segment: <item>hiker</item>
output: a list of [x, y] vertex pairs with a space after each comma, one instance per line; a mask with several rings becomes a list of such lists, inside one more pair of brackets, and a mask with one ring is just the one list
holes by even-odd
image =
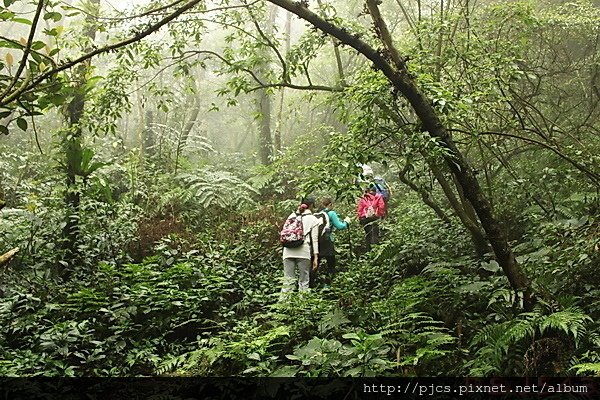
[[309, 289], [309, 275], [311, 268], [316, 269], [317, 265], [319, 252], [318, 229], [320, 222], [312, 213], [315, 203], [314, 197], [309, 196], [302, 199], [301, 203], [296, 212], [291, 213], [288, 217], [281, 233], [280, 240], [283, 246], [284, 282], [282, 292], [288, 292], [293, 290], [294, 282], [296, 279], [296, 266], [298, 269], [298, 291], [305, 291]]
[[363, 180], [372, 178], [374, 174], [374, 172], [372, 168], [368, 165], [367, 164], [363, 164], [361, 165], [360, 165], [362, 169], [361, 177]]
[[375, 183], [372, 183], [365, 191], [363, 196], [359, 199], [357, 211], [359, 222], [364, 228], [365, 232], [366, 246], [367, 251], [370, 251], [372, 244], [379, 244], [379, 231], [378, 220], [385, 215], [385, 204], [383, 198], [377, 191]]
[[387, 210], [388, 202], [392, 194], [391, 189], [383, 177], [379, 176], [380, 175], [375, 176], [373, 170], [370, 166], [366, 165], [362, 165], [362, 175], [363, 179], [371, 181], [375, 186], [377, 193], [381, 195], [384, 201], [385, 205], [385, 211], [384, 215], [387, 215]]
[[[322, 210], [318, 213], [314, 215], [318, 218], [322, 218], [322, 224], [319, 228], [319, 269], [323, 258], [326, 262], [326, 268], [324, 267], [322, 271], [324, 276], [323, 283], [329, 285], [335, 272], [336, 263], [336, 259], [334, 243], [334, 237], [333, 230], [344, 230], [349, 228], [350, 222], [350, 217], [346, 217], [342, 222], [339, 217], [337, 212], [333, 210], [333, 203], [331, 198], [326, 197], [321, 200]], [[314, 284], [317, 276], [317, 270], [311, 275], [311, 284]]]

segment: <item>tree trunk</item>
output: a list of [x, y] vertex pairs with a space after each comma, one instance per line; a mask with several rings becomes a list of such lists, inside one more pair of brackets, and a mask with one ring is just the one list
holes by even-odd
[[[192, 130], [197, 124], [199, 114], [202, 107], [202, 99], [201, 90], [199, 86], [197, 81], [194, 79], [193, 83], [195, 96], [194, 95], [193, 102], [194, 102], [192, 107], [190, 116], [187, 121], [183, 129], [181, 140], [181, 145], [184, 146], [186, 145], [188, 138]], [[201, 84], [205, 79], [206, 72], [203, 67], [199, 72], [198, 77]]]
[[259, 114], [258, 120], [259, 124], [259, 138], [258, 142], [259, 148], [259, 156], [261, 164], [267, 165], [271, 162], [272, 152], [271, 125], [271, 100], [265, 88], [257, 90], [257, 91], [257, 103]]
[[481, 230], [480, 226], [476, 217], [472, 217], [463, 207], [464, 203], [461, 203], [455, 195], [450, 184], [440, 169], [432, 163], [430, 163], [430, 168], [441, 187], [452, 208], [457, 216], [468, 231], [470, 235], [476, 254], [480, 258], [490, 251], [489, 243], [485, 235]]
[[[65, 253], [65, 260], [68, 264], [68, 269], [60, 273], [64, 277], [68, 277], [73, 270], [79, 263], [80, 257], [77, 247], [80, 233], [79, 222], [79, 214], [81, 198], [81, 192], [76, 178], [81, 175], [82, 145], [83, 136], [81, 120], [84, 110], [86, 93], [85, 86], [87, 81], [86, 74], [91, 64], [89, 60], [77, 66], [74, 75], [75, 84], [73, 97], [66, 107], [66, 115], [68, 127], [62, 144], [65, 156], [66, 187], [65, 200], [66, 209], [65, 224], [62, 231], [64, 241], [63, 246]], [[85, 21], [87, 29], [86, 34], [92, 44], [95, 39], [97, 27], [97, 22], [93, 15], [89, 15]], [[89, 0], [94, 13], [99, 13], [99, 6], [100, 0]], [[92, 48], [85, 48], [86, 53]]]
[[142, 140], [142, 147], [144, 156], [150, 156], [156, 154], [156, 143], [154, 131], [152, 126], [154, 122], [154, 112], [150, 109], [146, 109], [144, 117], [144, 126]]
[[20, 250], [19, 247], [17, 247], [1, 255], [0, 256], [0, 267], [6, 265], [18, 252]]
[[[281, 151], [282, 147], [282, 135], [283, 115], [284, 99], [285, 93], [285, 89], [283, 86], [280, 90], [280, 96], [279, 109], [278, 111], [276, 128], [274, 134], [274, 147], [276, 151]], [[285, 41], [284, 54], [289, 54], [291, 47], [291, 29], [292, 13], [286, 11], [285, 34]]]
[[[271, 163], [273, 152], [273, 145], [271, 129], [271, 116], [272, 110], [271, 99], [266, 88], [257, 89], [257, 96], [256, 100], [258, 109], [258, 121], [259, 125], [258, 140], [258, 151], [261, 164], [266, 165]], [[270, 58], [265, 50], [262, 58], [265, 60], [263, 64], [257, 68], [256, 75], [261, 82], [266, 82], [267, 73], [270, 68]], [[264, 30], [264, 35], [268, 37], [273, 31], [278, 8], [272, 6], [269, 11], [269, 17]], [[265, 41], [268, 39], [265, 37]]]
[[450, 171], [454, 174], [466, 197], [473, 206], [485, 231], [496, 256], [497, 261], [507, 277], [512, 288], [524, 292], [526, 309], [532, 306], [531, 288], [530, 283], [516, 261], [507, 239], [503, 233], [499, 223], [494, 217], [489, 203], [484, 195], [471, 167], [456, 145], [438, 116], [431, 102], [417, 86], [414, 77], [409, 73], [405, 62], [391, 42], [391, 37], [377, 7], [377, 0], [367, 0], [367, 6], [375, 24], [377, 32], [386, 48], [393, 63], [389, 63], [384, 55], [345, 29], [340, 28], [325, 20], [309, 10], [303, 4], [287, 0], [267, 0], [290, 11], [309, 22], [320, 30], [333, 36], [361, 53], [367, 58], [387, 77], [390, 82], [409, 102], [422, 124], [423, 128], [443, 146], [448, 150], [445, 159]]

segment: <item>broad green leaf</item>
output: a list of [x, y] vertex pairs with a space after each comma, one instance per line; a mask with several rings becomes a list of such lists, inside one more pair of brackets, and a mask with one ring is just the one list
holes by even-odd
[[47, 45], [42, 41], [36, 41], [32, 43], [31, 48], [36, 51], [41, 49], [45, 47]]
[[11, 21], [31, 26], [32, 24], [33, 23], [29, 20], [24, 18], [13, 18]]
[[12, 12], [7, 10], [5, 11], [0, 12], [0, 20], [10, 20], [16, 15]]
[[487, 262], [482, 262], [481, 264], [481, 268], [488, 271], [493, 272], [499, 272], [502, 270], [497, 261], [493, 260], [492, 259], [489, 263]]
[[49, 12], [44, 15], [44, 19], [47, 20], [51, 19], [55, 22], [57, 22], [62, 19], [62, 14], [57, 12]]
[[18, 118], [16, 122], [18, 126], [21, 130], [26, 131], [28, 127], [28, 125], [27, 121], [23, 118]]
[[346, 333], [348, 334], [344, 334], [342, 337], [346, 339], [351, 339], [360, 340], [360, 336], [358, 334], [354, 333]]

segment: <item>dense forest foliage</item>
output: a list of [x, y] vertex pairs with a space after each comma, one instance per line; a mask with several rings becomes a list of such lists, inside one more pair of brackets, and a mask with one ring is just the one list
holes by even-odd
[[[200, 0], [113, 2], [97, 0], [3, 0], [0, 10], [0, 376], [439, 376], [600, 375], [600, 1], [524, 0], [313, 0]], [[330, 284], [281, 297], [283, 270], [279, 233], [285, 220], [307, 194], [333, 197], [338, 214], [351, 216], [350, 230], [337, 232], [338, 270]], [[392, 188], [388, 215], [381, 221], [382, 241], [366, 252], [363, 230], [355, 217], [356, 203], [367, 183], [359, 179], [362, 164], [369, 164]]]

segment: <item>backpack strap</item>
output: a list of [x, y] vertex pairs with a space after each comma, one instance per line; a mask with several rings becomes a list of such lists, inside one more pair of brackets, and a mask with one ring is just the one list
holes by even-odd
[[[303, 231], [304, 231], [303, 219], [302, 219], [304, 214], [302, 213], [295, 212], [296, 216], [299, 217], [300, 217], [300, 222], [302, 226]], [[310, 232], [310, 229], [308, 233], [305, 233], [303, 232], [303, 239], [306, 239]]]
[[329, 216], [327, 212], [323, 210], [323, 211], [319, 212], [324, 216], [324, 222], [325, 220], [324, 226], [322, 230], [321, 235], [325, 235], [326, 231], [326, 229], [330, 227], [330, 220]]

